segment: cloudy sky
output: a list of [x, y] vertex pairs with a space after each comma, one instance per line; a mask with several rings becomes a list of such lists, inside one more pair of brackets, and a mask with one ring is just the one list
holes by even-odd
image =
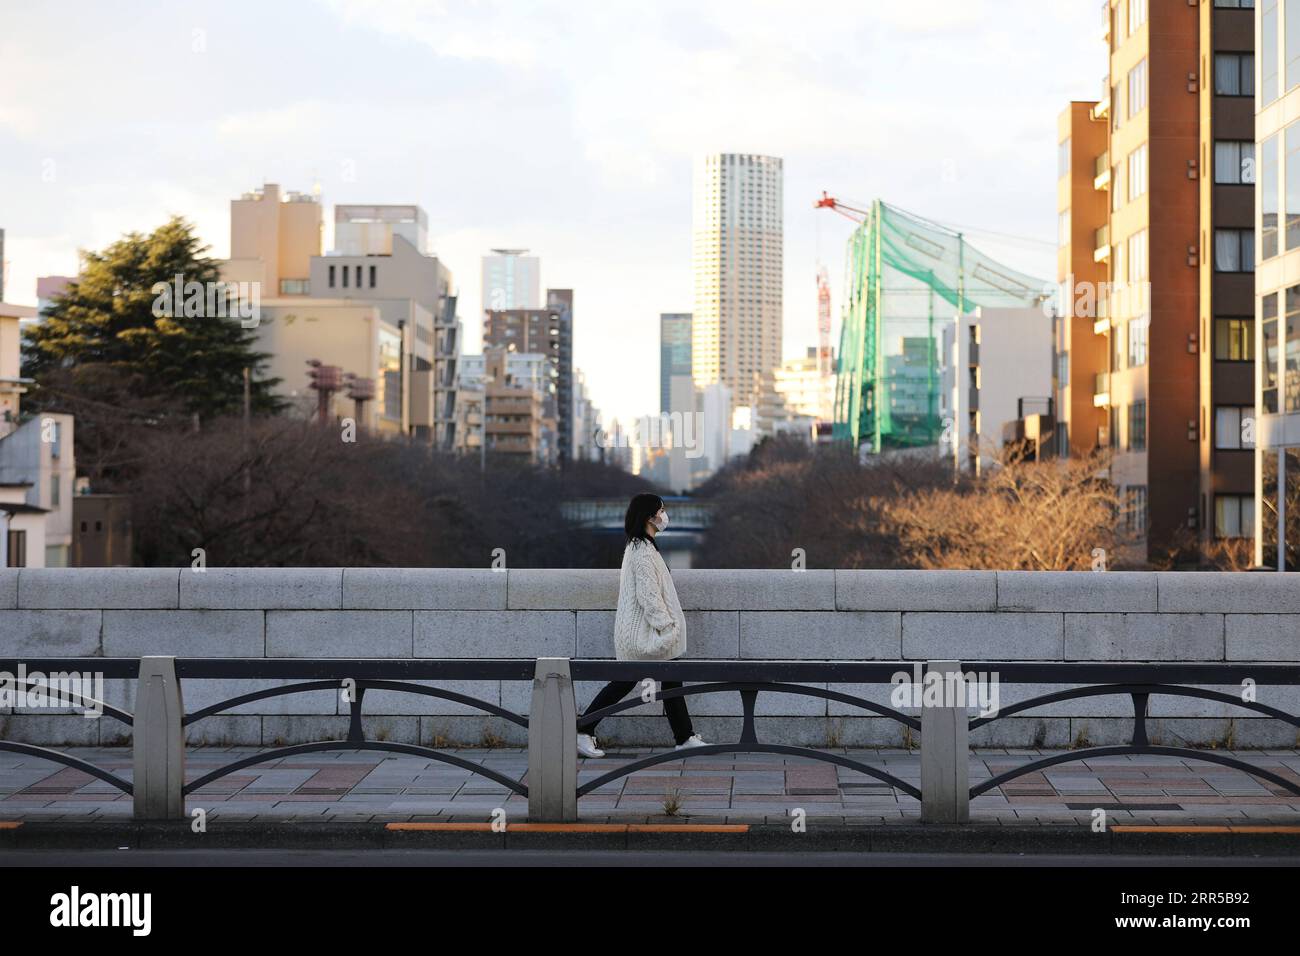
[[867, 203], [875, 196], [922, 215], [969, 229], [970, 239], [1010, 264], [1050, 280], [1054, 276], [1056, 117], [1068, 100], [1096, 98], [1105, 65], [1097, 0], [651, 0], [635, 4], [617, 0], [306, 0], [115, 3], [0, 1], [0, 226], [6, 230], [7, 300], [35, 304], [35, 276], [75, 272], [78, 248], [100, 248], [128, 230], [148, 230], [178, 212], [194, 222], [215, 256], [229, 253], [229, 199], [265, 181], [304, 191], [319, 183], [325, 203], [419, 203], [428, 213], [431, 244], [457, 276], [468, 352], [479, 347], [479, 257], [492, 247], [527, 247], [542, 258], [544, 285], [575, 288], [575, 357], [607, 417], [658, 411], [658, 314], [691, 309], [690, 182], [692, 157], [707, 151], [761, 152], [783, 157], [785, 172], [785, 354], [793, 357], [816, 343], [815, 270], [820, 259], [830, 268], [838, 315], [843, 246], [852, 224], [811, 206], [821, 191]]

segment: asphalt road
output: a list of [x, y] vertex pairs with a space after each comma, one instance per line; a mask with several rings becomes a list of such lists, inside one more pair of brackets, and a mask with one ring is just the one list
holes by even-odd
[[809, 867], [1070, 867], [1294, 867], [1300, 864], [1300, 857], [1231, 857], [1083, 855], [905, 854], [836, 852], [832, 853], [665, 851], [430, 850], [408, 849], [323, 850], [179, 849], [175, 850], [29, 850], [0, 852], [0, 868], [15, 867], [426, 867], [498, 867], [503, 866], [554, 867]]

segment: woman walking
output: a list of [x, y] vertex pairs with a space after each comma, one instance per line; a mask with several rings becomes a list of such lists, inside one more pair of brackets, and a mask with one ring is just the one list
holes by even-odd
[[[671, 576], [655, 542], [655, 536], [667, 526], [668, 518], [661, 497], [642, 492], [632, 498], [625, 516], [626, 545], [621, 566], [619, 595], [614, 625], [614, 645], [617, 660], [672, 660], [686, 652], [685, 620]], [[663, 703], [678, 749], [706, 745], [702, 738], [694, 732], [684, 697], [672, 697]], [[637, 681], [612, 681], [602, 689], [584, 712], [584, 716], [617, 703], [637, 686]], [[604, 757], [597, 744], [592, 723], [586, 733], [577, 734], [577, 752], [584, 757]], [[680, 688], [681, 682], [661, 681], [664, 690]]]

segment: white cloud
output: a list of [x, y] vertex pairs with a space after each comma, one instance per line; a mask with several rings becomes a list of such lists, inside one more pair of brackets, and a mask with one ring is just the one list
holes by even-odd
[[[932, 0], [910, 4], [870, 0], [660, 0], [642, 5], [592, 0], [441, 2], [412, 0], [231, 0], [221, 5], [123, 10], [85, 1], [8, 10], [0, 45], [0, 86], [22, 92], [0, 104], [0, 183], [11, 273], [34, 293], [34, 276], [72, 270], [77, 246], [98, 248], [130, 229], [151, 229], [173, 211], [193, 219], [218, 256], [228, 250], [228, 201], [267, 179], [297, 190], [321, 181], [327, 202], [418, 202], [428, 210], [432, 242], [458, 277], [467, 332], [478, 336], [479, 256], [495, 245], [527, 245], [543, 257], [543, 282], [577, 290], [577, 356], [605, 412], [631, 417], [657, 408], [657, 315], [690, 308], [690, 157], [705, 150], [767, 152], [785, 157], [786, 338], [791, 355], [816, 341], [814, 270], [819, 257], [829, 265], [838, 308], [840, 250], [850, 225], [811, 207], [821, 189], [867, 201], [877, 196], [934, 218], [1051, 240], [1055, 229], [1055, 118], [1069, 99], [1094, 95], [1105, 66], [1096, 0]], [[1052, 252], [1021, 243], [1014, 266], [1051, 273]], [[207, 53], [197, 57], [188, 50], [194, 28], [205, 29]], [[57, 162], [57, 183], [40, 181], [46, 159]]]

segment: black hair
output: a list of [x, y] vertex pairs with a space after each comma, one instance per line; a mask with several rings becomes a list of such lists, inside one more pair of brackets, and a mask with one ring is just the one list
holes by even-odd
[[650, 493], [638, 493], [631, 499], [625, 517], [625, 529], [628, 545], [635, 540], [647, 541], [658, 550], [652, 536], [648, 535], [645, 529], [645, 523], [664, 507], [662, 499], [657, 495]]

